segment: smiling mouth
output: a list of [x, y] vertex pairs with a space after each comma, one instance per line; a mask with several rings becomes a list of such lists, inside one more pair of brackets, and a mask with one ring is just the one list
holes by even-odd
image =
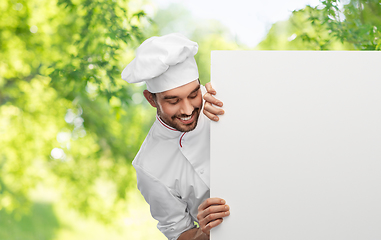
[[192, 115], [191, 115], [187, 117], [181, 117], [179, 118], [183, 121], [187, 121], [191, 119]]
[[190, 124], [194, 122], [194, 118], [195, 114], [193, 114], [189, 116], [185, 116], [177, 117], [180, 121], [182, 124], [186, 124], [186, 125]]
[[181, 123], [188, 125], [188, 124], [192, 124], [194, 122], [195, 118], [197, 115], [198, 110], [196, 108], [192, 113], [191, 115], [187, 116], [188, 115], [183, 115], [176, 117]]

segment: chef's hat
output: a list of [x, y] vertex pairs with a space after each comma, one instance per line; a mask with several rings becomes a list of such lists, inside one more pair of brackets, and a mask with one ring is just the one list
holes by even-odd
[[143, 42], [137, 49], [135, 59], [131, 61], [123, 71], [122, 74], [122, 79], [123, 79], [130, 83], [135, 83], [145, 81], [147, 86], [147, 90], [153, 93], [163, 92], [186, 84], [198, 79], [199, 75], [197, 65], [194, 56], [198, 50], [198, 44], [190, 40], [178, 33], [173, 33], [159, 37], [152, 37]]

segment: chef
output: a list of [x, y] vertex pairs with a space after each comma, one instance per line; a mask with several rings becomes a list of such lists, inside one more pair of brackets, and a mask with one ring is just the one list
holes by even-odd
[[[228, 206], [222, 198], [209, 198], [210, 190], [209, 167], [210, 157], [209, 150], [210, 142], [209, 120], [218, 121], [218, 115], [223, 114], [223, 110], [213, 105], [222, 106], [222, 102], [213, 97], [215, 91], [209, 83], [205, 87], [200, 84], [198, 70], [194, 56], [198, 50], [198, 44], [179, 34], [175, 33], [159, 37], [153, 37], [146, 40], [136, 49], [136, 58], [122, 71], [122, 78], [130, 83], [145, 82], [147, 88], [143, 93], [148, 102], [157, 109], [156, 119], [133, 162], [133, 166], [136, 170], [138, 188], [149, 205], [152, 216], [158, 221], [158, 229], [169, 239], [209, 239], [210, 229], [220, 224], [224, 218], [230, 214]], [[198, 222], [199, 228], [193, 223]], [[203, 105], [203, 94], [205, 103]]]

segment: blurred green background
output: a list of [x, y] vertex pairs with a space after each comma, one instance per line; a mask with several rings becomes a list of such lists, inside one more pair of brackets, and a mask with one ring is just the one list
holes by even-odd
[[2, 0], [0, 4], [0, 240], [127, 239], [166, 239], [156, 228], [156, 222], [150, 217], [149, 208], [136, 188], [135, 172], [131, 163], [155, 117], [155, 111], [145, 102], [141, 93], [145, 86], [139, 85], [129, 85], [120, 78], [121, 70], [134, 58], [134, 50], [142, 41], [151, 36], [186, 30], [187, 37], [199, 43], [200, 48], [196, 56], [202, 84], [210, 81], [210, 50], [381, 50], [381, 0], [322, 1], [318, 6], [309, 6], [293, 11], [288, 20], [274, 23], [262, 41], [253, 48], [247, 46], [223, 24], [216, 20], [201, 20], [194, 16], [183, 4], [172, 4], [149, 13], [145, 9], [155, 3], [142, 0]]

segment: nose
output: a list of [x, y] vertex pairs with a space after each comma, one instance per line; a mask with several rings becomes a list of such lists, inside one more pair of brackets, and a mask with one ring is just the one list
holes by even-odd
[[194, 109], [193, 105], [187, 100], [183, 100], [180, 111], [181, 114], [188, 115], [188, 116], [191, 115]]

